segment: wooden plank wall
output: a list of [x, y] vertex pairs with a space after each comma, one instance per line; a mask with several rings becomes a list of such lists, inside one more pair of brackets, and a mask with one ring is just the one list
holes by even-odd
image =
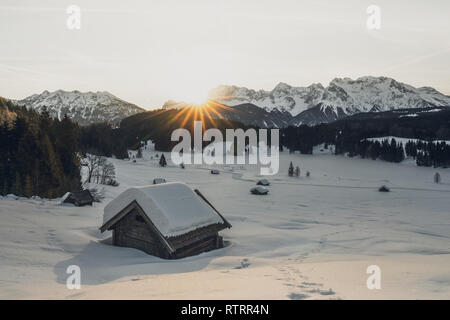
[[116, 222], [114, 233], [116, 233], [116, 246], [129, 247], [139, 249], [149, 254], [164, 258], [168, 256], [168, 253], [166, 249], [161, 243], [160, 239], [155, 235], [136, 210], [132, 210], [132, 211], [117, 223]]
[[[205, 230], [199, 230], [198, 235], [194, 233], [186, 237], [182, 236], [176, 239], [178, 249], [174, 253], [170, 254], [166, 247], [161, 240], [145, 222], [136, 209], [134, 209], [125, 216], [114, 225], [113, 230], [113, 244], [117, 246], [135, 248], [155, 256], [168, 259], [181, 258], [198, 254], [207, 251], [223, 247], [223, 242], [215, 228], [205, 228]], [[186, 243], [185, 247], [182, 242]]]

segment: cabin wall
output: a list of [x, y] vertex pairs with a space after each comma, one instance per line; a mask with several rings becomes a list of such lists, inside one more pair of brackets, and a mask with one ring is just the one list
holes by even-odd
[[208, 237], [199, 240], [191, 244], [176, 250], [172, 257], [173, 258], [181, 258], [199, 254], [203, 252], [212, 251], [210, 250], [218, 249], [223, 247], [223, 241], [221, 235], [220, 237], [216, 231], [216, 233]]
[[223, 242], [222, 237], [218, 235], [216, 227], [206, 227], [178, 237], [168, 239], [172, 246], [178, 248], [175, 252], [171, 253], [162, 242], [160, 238], [146, 222], [136, 209], [133, 209], [120, 220], [112, 226], [113, 238], [113, 245], [117, 246], [135, 248], [152, 255], [167, 259], [177, 259], [199, 254], [203, 252], [209, 251], [223, 247]]
[[135, 248], [143, 251], [149, 254], [164, 258], [169, 258], [169, 253], [165, 247], [161, 243], [159, 238], [144, 221], [142, 217], [138, 214], [136, 210], [133, 210], [113, 226], [113, 244], [117, 246]]

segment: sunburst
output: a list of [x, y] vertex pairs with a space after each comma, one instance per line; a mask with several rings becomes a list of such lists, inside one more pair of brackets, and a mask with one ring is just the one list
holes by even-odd
[[220, 119], [224, 120], [227, 124], [231, 124], [231, 122], [225, 118], [222, 113], [225, 110], [229, 111], [233, 111], [233, 108], [227, 106], [212, 100], [210, 100], [202, 104], [178, 104], [174, 107], [181, 107], [181, 109], [170, 122], [171, 124], [175, 121], [183, 119], [181, 123], [181, 127], [185, 127], [188, 122], [192, 122], [200, 120], [202, 123], [203, 129], [205, 129], [205, 119], [209, 120], [213, 127], [218, 127], [215, 120]]

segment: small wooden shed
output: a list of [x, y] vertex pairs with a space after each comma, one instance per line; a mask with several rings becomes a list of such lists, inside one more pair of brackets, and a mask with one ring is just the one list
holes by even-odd
[[94, 199], [92, 195], [89, 190], [81, 190], [83, 191], [75, 192], [70, 192], [65, 198], [63, 202], [66, 203], [71, 203], [77, 206], [81, 206], [90, 205], [92, 206]]
[[223, 238], [217, 233], [226, 228], [230, 229], [231, 225], [211, 204], [198, 190], [193, 191], [190, 187], [182, 183], [173, 182], [142, 187], [130, 188], [109, 203], [104, 210], [103, 224], [100, 228], [101, 232], [112, 230], [113, 245], [139, 249], [149, 254], [167, 259], [176, 259], [194, 255], [207, 251], [223, 247]]
[[255, 184], [259, 185], [264, 186], [269, 186], [270, 184], [270, 182], [266, 179], [262, 179], [260, 180]]
[[270, 190], [263, 186], [258, 186], [251, 188], [250, 191], [252, 194], [259, 195], [264, 195], [268, 194], [269, 191]]
[[162, 178], [156, 178], [154, 179], [153, 180], [153, 184], [157, 184], [166, 183], [166, 179]]

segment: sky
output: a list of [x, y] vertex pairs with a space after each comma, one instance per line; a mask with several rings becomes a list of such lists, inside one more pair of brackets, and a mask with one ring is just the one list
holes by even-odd
[[[209, 90], [221, 84], [243, 86], [254, 89], [272, 90], [280, 81], [295, 86], [305, 86], [319, 82], [326, 86], [335, 77], [387, 76], [416, 87], [431, 86], [450, 96], [450, 0], [398, 0], [394, 1], [336, 0], [131, 0], [124, 1], [102, 0], [42, 0], [36, 1], [14, 0], [0, 0], [0, 97], [19, 99], [47, 90], [108, 91], [125, 100], [147, 109], [159, 108], [167, 100], [201, 103], [206, 100]], [[368, 29], [367, 20], [373, 21], [373, 12], [367, 13], [369, 5], [376, 5], [380, 10], [379, 29]], [[66, 13], [70, 4], [80, 8], [80, 29], [73, 28], [73, 13]]]

